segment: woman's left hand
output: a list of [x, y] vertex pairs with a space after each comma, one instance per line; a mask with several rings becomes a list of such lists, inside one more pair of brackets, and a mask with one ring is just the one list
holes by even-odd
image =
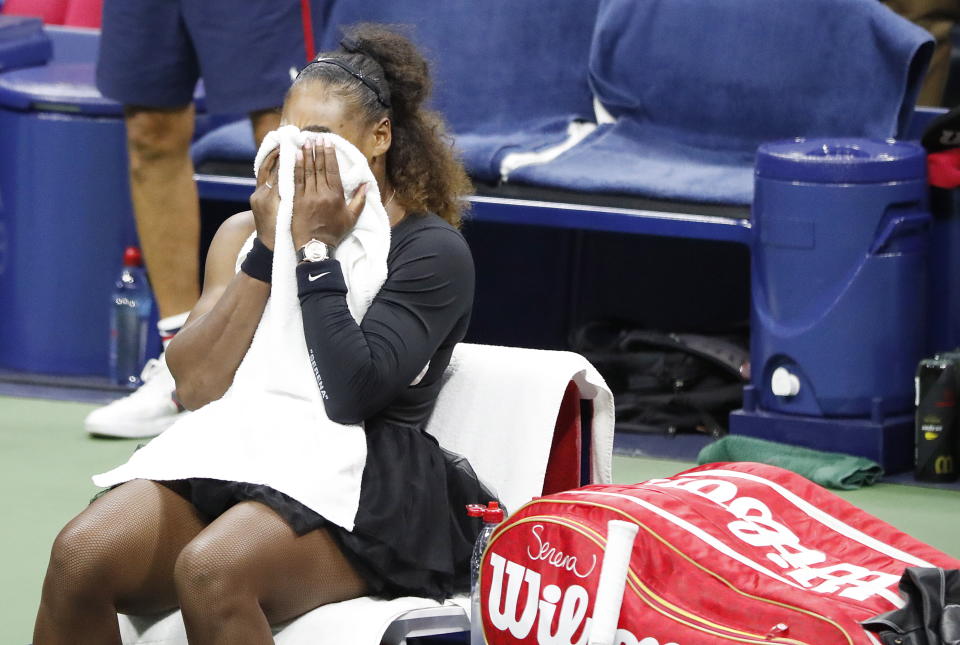
[[367, 185], [361, 185], [348, 204], [345, 200], [334, 146], [327, 143], [314, 145], [315, 141], [308, 141], [302, 149], [302, 156], [298, 155], [294, 173], [295, 189], [291, 229], [295, 248], [300, 248], [312, 239], [316, 239], [332, 247], [336, 247], [354, 226], [365, 204]]

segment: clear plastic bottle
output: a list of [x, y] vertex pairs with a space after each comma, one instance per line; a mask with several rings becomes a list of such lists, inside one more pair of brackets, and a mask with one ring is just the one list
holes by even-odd
[[117, 384], [133, 388], [140, 386], [140, 374], [146, 359], [148, 328], [153, 305], [153, 299], [142, 262], [142, 256], [138, 247], [126, 247], [123, 258], [123, 267], [112, 294], [111, 303], [111, 322], [109, 363], [111, 380]]
[[475, 542], [471, 560], [471, 634], [470, 641], [471, 645], [485, 645], [482, 626], [479, 578], [483, 555], [491, 536], [498, 524], [504, 520], [504, 511], [496, 501], [490, 501], [486, 507], [482, 505], [467, 505], [467, 512], [470, 517], [483, 517], [483, 526]]

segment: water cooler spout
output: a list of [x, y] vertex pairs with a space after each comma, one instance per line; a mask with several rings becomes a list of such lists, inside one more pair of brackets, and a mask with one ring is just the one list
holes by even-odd
[[775, 396], [782, 397], [793, 397], [800, 393], [800, 381], [797, 376], [784, 367], [779, 367], [772, 373], [770, 385], [771, 391]]

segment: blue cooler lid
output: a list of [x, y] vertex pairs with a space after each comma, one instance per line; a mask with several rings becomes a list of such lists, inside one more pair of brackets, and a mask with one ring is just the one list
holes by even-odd
[[[0, 106], [25, 111], [61, 112], [97, 116], [122, 116], [123, 108], [121, 104], [103, 96], [96, 87], [96, 66], [94, 62], [59, 63], [55, 62], [41, 67], [33, 67], [0, 73]], [[195, 89], [194, 100], [197, 112], [205, 112], [205, 94], [202, 82]]]
[[46, 64], [53, 56], [53, 48], [51, 40], [44, 30], [42, 21], [38, 18], [4, 15], [0, 15], [0, 70], [6, 70]]
[[122, 116], [122, 105], [102, 96], [95, 86], [95, 64], [89, 63], [55, 63], [40, 67], [34, 67], [11, 71], [0, 75], [0, 106], [22, 110], [108, 116]]
[[756, 165], [756, 176], [762, 178], [811, 183], [878, 183], [922, 179], [926, 177], [926, 152], [918, 143], [854, 138], [798, 138], [790, 140], [778, 141], [762, 144], [758, 149]]

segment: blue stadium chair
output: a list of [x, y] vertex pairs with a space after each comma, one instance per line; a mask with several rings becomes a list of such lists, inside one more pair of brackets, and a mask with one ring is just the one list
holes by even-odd
[[[472, 219], [480, 221], [738, 242], [748, 242], [754, 149], [761, 140], [799, 135], [916, 136], [929, 116], [912, 119], [912, 130], [903, 133], [929, 52], [928, 35], [872, 0], [812, 0], [806, 3], [769, 0], [603, 0], [597, 22], [590, 55], [591, 83], [614, 123], [604, 123], [578, 145], [549, 163], [516, 167], [505, 184], [493, 187], [481, 183], [472, 199]], [[426, 3], [415, 0], [355, 4], [339, 0], [316, 18], [328, 27], [319, 38], [327, 49], [337, 43], [336, 24], [361, 18], [418, 24], [414, 34], [438, 60], [436, 105], [447, 113], [462, 147], [471, 139], [464, 131], [480, 131], [509, 115], [472, 111], [471, 100], [486, 105], [517, 93], [513, 88], [527, 82], [541, 89], [543, 83], [522, 64], [531, 54], [518, 48], [499, 50], [460, 73], [453, 73], [473, 43], [473, 28], [462, 28], [486, 9], [461, 3]], [[237, 125], [197, 144], [199, 190], [204, 198], [245, 202], [254, 186], [247, 163], [254, 150], [249, 126]], [[484, 154], [466, 155], [475, 179], [494, 180], [509, 152], [525, 150], [521, 142], [509, 147], [487, 146]], [[575, 75], [574, 50], [581, 51], [580, 45], [546, 62], [549, 75]], [[521, 99], [532, 104], [529, 112], [547, 110], [555, 95], [542, 93]], [[502, 39], [515, 42], [527, 37], [515, 24], [500, 25]], [[486, 73], [492, 65], [507, 90], [499, 93]], [[243, 161], [239, 172], [212, 162]], [[512, 11], [531, 12], [540, 2], [528, 2]], [[566, 114], [585, 116], [584, 98], [577, 109]], [[569, 69], [552, 72], [561, 61]], [[519, 134], [518, 141], [537, 135]], [[473, 129], [467, 117], [479, 120]]]
[[340, 39], [339, 26], [362, 21], [413, 25], [412, 36], [432, 60], [435, 83], [434, 106], [444, 115], [454, 133], [468, 170], [478, 180], [497, 181], [500, 160], [508, 150], [530, 150], [559, 143], [566, 138], [569, 123], [576, 119], [593, 121], [592, 95], [588, 85], [586, 64], [598, 0], [563, 1], [549, 0], [489, 0], [482, 2], [436, 2], [432, 0], [335, 0], [330, 9], [321, 43], [326, 49], [335, 46]]
[[599, 100], [616, 121], [605, 125], [580, 144], [549, 163], [518, 168], [510, 174], [509, 181], [596, 193], [611, 193], [710, 203], [748, 204], [752, 201], [754, 153], [760, 142], [799, 136], [848, 136], [888, 138], [904, 131], [932, 50], [930, 35], [873, 0], [738, 0], [602, 0], [590, 55], [590, 81]]
[[211, 163], [216, 164], [230, 163], [231, 167], [230, 172], [245, 175], [252, 176], [253, 159], [256, 153], [253, 131], [249, 119], [244, 118], [218, 127], [200, 137], [192, 146], [191, 153], [195, 167], [204, 167], [209, 172]]
[[[531, 152], [566, 141], [571, 120], [593, 120], [592, 94], [587, 82], [587, 62], [598, 0], [567, 1], [541, 0], [439, 3], [423, 0], [335, 0], [317, 7], [314, 14], [320, 48], [330, 50], [338, 44], [341, 26], [363, 20], [411, 25], [412, 35], [434, 62], [435, 87], [433, 105], [447, 118], [472, 177], [479, 182], [477, 195], [471, 197], [473, 219], [479, 221], [747, 242], [747, 210], [740, 208], [689, 208], [637, 201], [609, 203], [587, 194], [511, 194], [488, 186], [499, 179], [502, 161], [512, 152]], [[216, 129], [196, 142], [193, 152], [201, 198], [245, 204], [254, 186], [250, 164], [255, 152], [250, 124], [240, 122]]]
[[[363, 21], [409, 25], [412, 38], [426, 51], [433, 64], [434, 94], [433, 107], [441, 112], [449, 124], [469, 172], [476, 180], [496, 182], [499, 177], [500, 160], [508, 150], [533, 150], [564, 141], [571, 120], [593, 120], [592, 95], [588, 85], [586, 62], [598, 0], [559, 2], [555, 0], [495, 0], [483, 2], [435, 2], [431, 0], [335, 0], [315, 13], [321, 50], [336, 49], [341, 37], [341, 26]], [[228, 132], [211, 135], [215, 142], [202, 141], [193, 155], [198, 166], [224, 152], [231, 157], [253, 158], [252, 138], [242, 126], [233, 126]], [[231, 136], [248, 148], [226, 142]]]

